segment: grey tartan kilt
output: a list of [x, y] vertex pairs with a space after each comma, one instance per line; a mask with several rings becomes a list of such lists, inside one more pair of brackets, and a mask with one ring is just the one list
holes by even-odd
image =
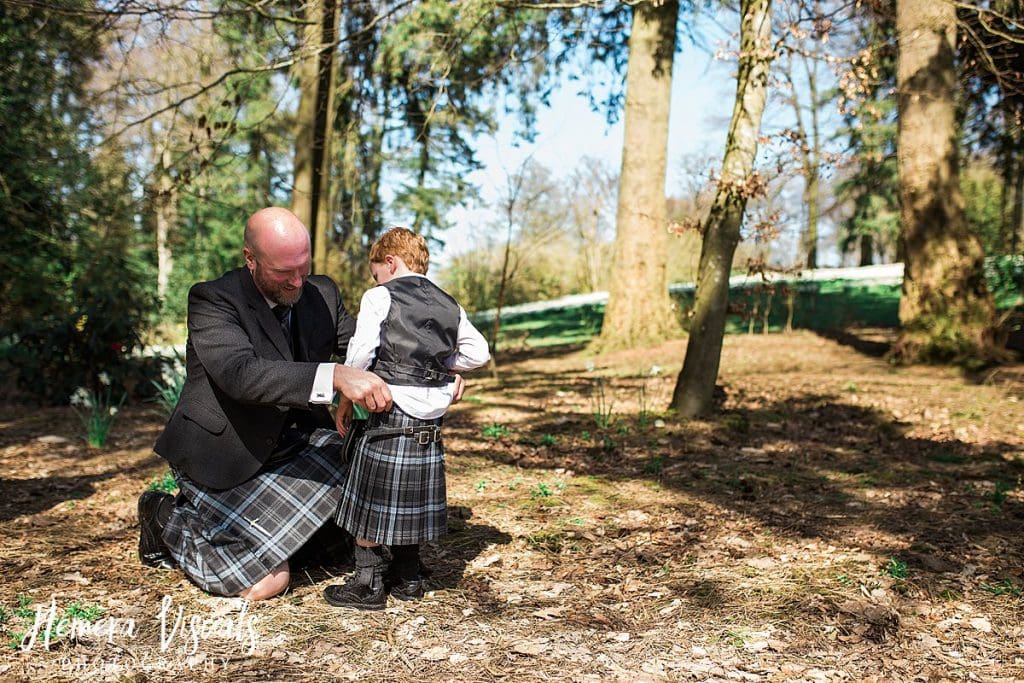
[[174, 472], [181, 495], [162, 536], [171, 553], [186, 575], [202, 589], [217, 595], [232, 596], [253, 585], [296, 552], [332, 515], [337, 507], [347, 469], [338, 461], [342, 438], [335, 430], [319, 429], [312, 434], [309, 444], [295, 458], [230, 489], [212, 490], [194, 482], [180, 472]]
[[[446, 486], [442, 442], [420, 445], [414, 436], [363, 436], [356, 444], [350, 472], [343, 491], [335, 522], [357, 538], [388, 545], [410, 545], [439, 538], [447, 531]], [[371, 414], [367, 428], [441, 425], [441, 419], [423, 420], [412, 417], [394, 406], [389, 412]]]

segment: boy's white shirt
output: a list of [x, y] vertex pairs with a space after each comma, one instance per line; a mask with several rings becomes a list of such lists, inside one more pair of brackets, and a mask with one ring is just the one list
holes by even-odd
[[[366, 371], [376, 357], [380, 342], [381, 327], [388, 315], [391, 305], [390, 291], [385, 286], [378, 286], [366, 291], [362, 297], [355, 331], [349, 342], [346, 356], [345, 365]], [[454, 382], [438, 387], [388, 385], [394, 402], [401, 410], [418, 419], [428, 420], [443, 416], [453, 400]], [[446, 363], [452, 372], [468, 371], [483, 366], [490, 358], [487, 342], [482, 335], [469, 321], [465, 311], [460, 304], [459, 309], [460, 314], [455, 353]], [[397, 277], [424, 277], [416, 272]]]

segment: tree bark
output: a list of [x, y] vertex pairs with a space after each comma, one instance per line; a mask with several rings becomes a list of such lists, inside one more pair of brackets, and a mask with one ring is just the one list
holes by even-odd
[[1018, 133], [1018, 143], [1011, 153], [1014, 158], [1013, 167], [1013, 185], [1011, 195], [1011, 202], [1009, 233], [1009, 239], [1003, 243], [1008, 252], [1012, 254], [1018, 253], [1021, 238], [1024, 237], [1024, 190], [1024, 154], [1021, 150], [1022, 135]]
[[799, 136], [801, 172], [805, 181], [803, 193], [803, 198], [807, 211], [806, 222], [801, 239], [803, 250], [803, 260], [807, 269], [817, 268], [817, 247], [820, 210], [819, 195], [821, 150], [819, 116], [819, 100], [817, 84], [817, 64], [808, 55], [799, 55], [805, 69], [807, 93], [809, 102], [810, 131], [804, 123], [803, 109], [793, 73], [794, 67], [792, 54], [790, 55], [783, 73], [791, 90], [789, 101], [794, 111], [796, 132]]
[[905, 271], [899, 313], [902, 331], [893, 351], [893, 358], [900, 361], [989, 359], [994, 357], [994, 304], [983, 277], [983, 248], [968, 227], [964, 210], [965, 202], [959, 185], [958, 144], [955, 101], [957, 77], [954, 61], [956, 14], [954, 5], [947, 0], [897, 0], [897, 29], [899, 52], [897, 68], [898, 115], [898, 160], [902, 234], [905, 251]]
[[767, 95], [767, 86], [773, 53], [771, 42], [771, 0], [741, 0], [740, 50], [735, 103], [728, 134], [721, 176], [715, 198], [706, 220], [698, 274], [694, 310], [684, 364], [674, 389], [671, 407], [684, 417], [695, 417], [712, 409], [715, 384], [718, 375], [727, 309], [731, 264], [738, 243], [747, 197], [756, 183], [753, 173], [761, 121]]
[[873, 265], [874, 261], [873, 254], [874, 248], [872, 235], [867, 233], [860, 235], [859, 258], [859, 266], [866, 266]]
[[668, 291], [666, 255], [668, 238], [665, 189], [668, 131], [673, 62], [679, 6], [677, 0], [661, 2], [644, 2], [634, 6], [630, 39], [624, 112], [624, 145], [618, 199], [613, 269], [610, 276], [609, 299], [597, 347], [603, 349], [632, 348], [658, 342], [682, 333]]
[[170, 150], [165, 147], [161, 153], [157, 165], [158, 178], [154, 195], [154, 205], [157, 251], [157, 297], [162, 302], [166, 297], [170, 274], [173, 267], [173, 254], [170, 245], [170, 234], [177, 219], [177, 198], [174, 184], [170, 175], [171, 159]]
[[311, 0], [305, 5], [303, 35], [301, 49], [309, 53], [297, 66], [296, 73], [299, 84], [300, 97], [295, 126], [294, 184], [292, 202], [292, 210], [311, 232], [314, 272], [325, 272], [327, 265], [327, 247], [334, 216], [329, 207], [330, 143], [332, 138], [335, 67], [334, 58], [337, 16], [337, 0]]

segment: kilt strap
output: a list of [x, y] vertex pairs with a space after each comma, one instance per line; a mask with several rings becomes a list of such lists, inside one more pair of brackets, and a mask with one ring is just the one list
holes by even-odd
[[382, 427], [369, 429], [364, 432], [364, 436], [368, 438], [383, 436], [400, 436], [415, 437], [417, 442], [421, 445], [426, 445], [432, 442], [441, 442], [441, 430], [440, 426], [434, 425], [429, 426], [419, 427], [408, 426], [404, 427]]

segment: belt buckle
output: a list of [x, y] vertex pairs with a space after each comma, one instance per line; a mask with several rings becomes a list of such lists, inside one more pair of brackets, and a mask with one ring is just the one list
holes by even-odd
[[417, 443], [420, 445], [428, 445], [433, 439], [432, 430], [423, 430], [416, 433], [417, 439]]

